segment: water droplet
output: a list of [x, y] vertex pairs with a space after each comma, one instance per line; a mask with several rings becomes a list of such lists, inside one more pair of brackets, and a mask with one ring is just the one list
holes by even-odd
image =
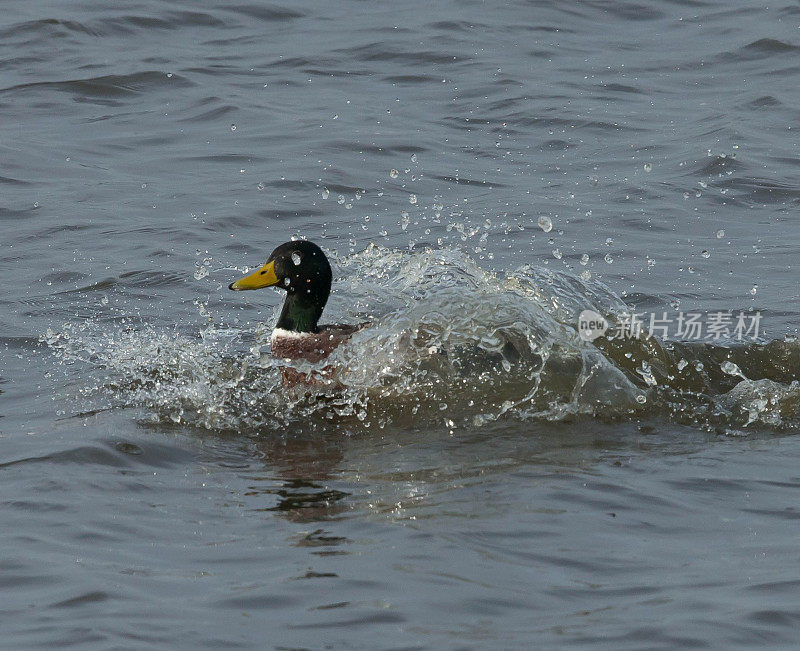
[[173, 72], [172, 74], [171, 72], [166, 74], [167, 78], [172, 78], [173, 76]]
[[612, 264], [613, 262], [613, 258], [610, 254], [606, 254], [604, 257], [605, 262], [608, 264]]
[[409, 202], [412, 204], [416, 204], [417, 202], [417, 197], [415, 194], [411, 194], [409, 197]]
[[325, 187], [322, 192], [322, 198], [327, 200], [330, 195], [330, 191]]
[[754, 284], [750, 291], [751, 295], [755, 295], [757, 294], [758, 286], [757, 284]]
[[301, 257], [299, 253], [300, 252], [295, 251], [291, 253], [291, 258], [293, 262], [296, 266], [301, 264]]
[[237, 130], [237, 126], [236, 124], [232, 124], [230, 128], [232, 132]]
[[605, 245], [607, 246], [611, 246], [613, 245], [613, 241], [610, 237], [605, 240]]
[[260, 191], [264, 191], [266, 186], [265, 185], [263, 182], [259, 182], [257, 185], [257, 189]]
[[734, 363], [730, 361], [726, 361], [720, 367], [723, 372], [729, 375], [736, 376], [741, 376], [743, 375], [739, 367]]
[[546, 233], [551, 231], [553, 227], [552, 221], [547, 215], [539, 216], [537, 223], [540, 228]]
[[652, 171], [652, 164], [648, 162], [649, 163], [645, 163], [643, 167], [645, 172], [649, 173], [650, 172]]
[[285, 277], [283, 283], [284, 281], [284, 285], [288, 287], [291, 283], [291, 279], [289, 277]]
[[710, 256], [710, 252], [707, 250], [703, 250], [701, 253], [702, 257], [705, 258], [709, 258]]
[[562, 259], [562, 251], [561, 253], [560, 249], [557, 248], [552, 251], [552, 255], [557, 259]]
[[704, 369], [704, 365], [702, 362], [698, 362], [695, 364], [695, 368], [698, 372], [702, 372]]
[[105, 295], [100, 299], [100, 303], [103, 305], [107, 305], [109, 303], [109, 299], [107, 295]]
[[641, 404], [645, 404], [647, 400], [646, 396], [644, 394], [640, 394], [636, 396], [636, 401]]
[[648, 268], [652, 268], [655, 266], [656, 262], [654, 259], [647, 258], [647, 264]]
[[717, 239], [721, 239], [725, 237], [725, 231], [722, 229], [721, 229], [717, 231], [716, 234]]
[[417, 163], [417, 154], [413, 154], [411, 157], [411, 162], [413, 163]]
[[340, 194], [337, 198], [337, 202], [340, 206], [341, 205], [345, 203], [345, 198], [344, 196]]
[[392, 179], [396, 179], [398, 177], [399, 173], [397, 169], [391, 169], [389, 174]]
[[708, 187], [706, 182], [702, 181], [699, 181], [699, 184], [701, 188], [705, 189]]
[[588, 264], [590, 259], [588, 254], [583, 254], [580, 259], [580, 264], [584, 266]]
[[684, 359], [683, 358], [677, 363], [677, 367], [679, 371], [681, 371], [688, 366], [688, 362]]
[[584, 270], [580, 275], [581, 279], [585, 281], [586, 281], [590, 280], [592, 275], [590, 271], [586, 270]]

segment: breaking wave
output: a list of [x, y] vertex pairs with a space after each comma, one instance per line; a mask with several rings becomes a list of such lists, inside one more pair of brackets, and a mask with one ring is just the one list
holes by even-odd
[[615, 324], [630, 308], [604, 285], [545, 267], [525, 265], [501, 276], [483, 269], [467, 254], [451, 248], [396, 252], [372, 245], [362, 252], [333, 260], [338, 276], [326, 316], [331, 322], [371, 322], [321, 364], [297, 363], [294, 368], [310, 375], [329, 365], [337, 369], [331, 381], [313, 386], [283, 387], [280, 366], [287, 364], [268, 355], [271, 324], [225, 325], [224, 315], [214, 315], [192, 335], [139, 323], [74, 323], [42, 336], [70, 377], [67, 390], [80, 397], [85, 409], [140, 408], [148, 421], [181, 423], [217, 430], [255, 431], [288, 426], [352, 430], [392, 427], [477, 427], [498, 419], [561, 420], [583, 417], [608, 419], [663, 418], [733, 433], [747, 427], [793, 428], [800, 414], [800, 386], [797, 381], [800, 346], [792, 341], [721, 345], [672, 342], [650, 339], [584, 341], [576, 331], [579, 312], [591, 308]]

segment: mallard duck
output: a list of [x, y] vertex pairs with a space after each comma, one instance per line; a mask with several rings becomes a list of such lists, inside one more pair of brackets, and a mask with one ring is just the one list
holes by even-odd
[[[312, 242], [300, 240], [287, 242], [277, 247], [272, 253], [265, 264], [250, 274], [230, 284], [229, 289], [237, 291], [259, 289], [273, 286], [285, 290], [287, 294], [280, 316], [271, 336], [271, 351], [273, 356], [283, 359], [300, 360], [316, 363], [328, 357], [332, 351], [358, 331], [364, 325], [317, 325], [330, 294], [332, 282], [332, 271], [328, 260], [321, 248]], [[282, 371], [285, 385], [315, 380], [283, 366]]]

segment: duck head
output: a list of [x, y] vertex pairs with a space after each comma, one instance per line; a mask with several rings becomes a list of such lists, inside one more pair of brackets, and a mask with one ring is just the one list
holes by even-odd
[[250, 274], [230, 284], [229, 288], [236, 291], [260, 289], [273, 286], [288, 292], [276, 328], [296, 332], [317, 332], [318, 322], [330, 294], [332, 279], [332, 270], [325, 254], [316, 244], [308, 241], [291, 241], [278, 246], [272, 253], [265, 264]]

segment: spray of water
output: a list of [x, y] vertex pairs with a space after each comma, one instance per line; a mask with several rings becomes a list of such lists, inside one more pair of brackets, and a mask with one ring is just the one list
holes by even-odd
[[320, 364], [295, 363], [296, 370], [312, 375], [331, 365], [335, 371], [328, 381], [310, 386], [283, 387], [279, 366], [285, 363], [269, 356], [270, 325], [223, 326], [208, 322], [193, 336], [144, 324], [99, 324], [91, 320], [42, 335], [70, 374], [69, 391], [80, 396], [88, 408], [138, 408], [152, 421], [183, 423], [218, 430], [248, 430], [297, 426], [317, 428], [478, 427], [498, 419], [559, 420], [580, 417], [631, 418], [662, 413], [678, 421], [713, 426], [791, 426], [799, 413], [800, 390], [793, 375], [798, 355], [792, 344], [773, 342], [771, 352], [755, 345], [743, 348], [666, 344], [655, 339], [586, 342], [577, 335], [577, 316], [583, 309], [593, 309], [614, 324], [629, 308], [602, 284], [527, 264], [500, 277], [481, 268], [466, 254], [454, 249], [394, 251], [372, 246], [359, 253], [333, 260], [337, 273], [336, 290], [326, 315], [330, 322], [371, 323]]

